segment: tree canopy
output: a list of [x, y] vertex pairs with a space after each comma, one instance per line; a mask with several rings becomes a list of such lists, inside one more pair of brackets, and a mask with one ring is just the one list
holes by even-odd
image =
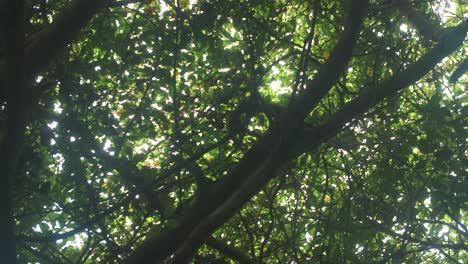
[[1, 220], [0, 263], [468, 263], [467, 142], [468, 110], [466, 92], [468, 3], [461, 0], [210, 0], [1, 0], [2, 27], [0, 33], [0, 66]]

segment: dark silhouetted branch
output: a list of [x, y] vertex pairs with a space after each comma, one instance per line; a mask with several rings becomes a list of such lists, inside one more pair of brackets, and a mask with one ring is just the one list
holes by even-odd
[[261, 263], [253, 259], [237, 248], [230, 245], [229, 245], [223, 241], [216, 239], [212, 237], [210, 237], [205, 241], [206, 245], [215, 249], [221, 253], [240, 263], [251, 264], [258, 264]]

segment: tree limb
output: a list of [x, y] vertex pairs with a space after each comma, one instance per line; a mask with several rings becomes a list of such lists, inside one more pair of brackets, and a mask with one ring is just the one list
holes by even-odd
[[464, 73], [468, 71], [468, 58], [467, 58], [457, 67], [451, 75], [449, 81], [451, 84], [456, 83], [461, 76], [463, 76]]
[[408, 0], [397, 0], [399, 9], [402, 14], [405, 15], [408, 20], [418, 31], [424, 38], [435, 41], [439, 41], [441, 37], [443, 30], [440, 26], [434, 23], [427, 18], [417, 10], [411, 6]]
[[26, 76], [30, 78], [41, 71], [59, 54], [60, 54], [71, 41], [76, 38], [81, 29], [91, 20], [98, 10], [109, 5], [114, 0], [73, 0], [60, 14], [55, 17], [52, 23], [33, 35], [27, 40], [25, 48], [25, 54]]
[[205, 242], [208, 246], [215, 249], [221, 253], [240, 263], [251, 264], [257, 264], [262, 263], [253, 259], [237, 248], [230, 245], [229, 245], [223, 241], [216, 239], [212, 237], [209, 237]]
[[248, 179], [219, 207], [201, 221], [185, 239], [183, 243], [175, 253], [175, 257], [173, 259], [173, 263], [188, 263], [191, 257], [195, 254], [199, 247], [205, 240], [206, 236], [221, 226], [246, 203], [268, 182], [284, 162], [284, 157], [275, 159], [276, 154], [270, 153], [261, 164], [257, 165], [253, 172], [251, 172]]
[[[407, 87], [421, 78], [437, 65], [441, 60], [456, 50], [463, 44], [468, 28], [468, 20], [454, 28], [451, 28], [438, 45], [433, 48], [412, 64], [402, 71], [384, 81], [380, 84], [368, 88], [352, 101], [344, 106], [329, 118], [327, 122], [312, 129], [304, 130], [302, 137], [301, 146], [307, 146], [308, 147], [315, 146], [317, 139], [325, 140], [336, 134], [345, 124], [350, 122], [355, 118], [363, 114], [377, 104], [385, 99], [394, 95], [399, 91]], [[298, 152], [305, 151], [303, 149]]]
[[340, 75], [344, 72], [352, 54], [355, 45], [358, 38], [360, 29], [364, 18], [367, 7], [367, 1], [359, 0], [361, 1], [352, 1], [350, 4], [351, 6], [345, 22], [346, 28], [338, 42], [331, 53], [330, 57], [320, 68], [318, 73], [312, 80], [307, 82], [305, 90], [298, 94], [297, 99], [293, 98], [289, 106], [289, 112], [288, 116], [292, 116], [301, 121], [310, 111], [314, 109], [321, 100], [328, 92], [336, 82]]

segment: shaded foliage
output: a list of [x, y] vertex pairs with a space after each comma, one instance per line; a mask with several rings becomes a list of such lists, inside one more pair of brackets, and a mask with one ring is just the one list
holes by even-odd
[[[466, 241], [467, 237], [466, 78], [462, 71], [466, 60], [467, 4], [462, 1], [321, 1], [276, 0], [228, 1], [103, 1], [98, 4], [85, 0], [30, 1], [25, 1], [24, 34], [27, 42], [24, 75], [30, 92], [18, 95], [28, 102], [19, 111], [24, 114], [24, 141], [20, 139], [10, 198], [13, 205], [18, 263], [152, 263], [156, 261], [206, 263], [451, 263], [468, 261]], [[12, 116], [11, 75], [12, 63], [6, 62], [5, 53], [12, 51], [0, 43], [2, 106], [2, 158], [13, 152], [6, 142], [14, 138], [7, 122]], [[93, 19], [62, 25], [73, 29], [61, 44], [63, 33], [46, 33], [69, 6]], [[47, 52], [35, 54], [48, 47], [38, 36], [58, 41]]]

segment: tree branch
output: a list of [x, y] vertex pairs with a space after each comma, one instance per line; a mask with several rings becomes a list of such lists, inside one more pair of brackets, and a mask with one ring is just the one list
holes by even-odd
[[355, 118], [363, 114], [381, 101], [394, 95], [399, 91], [407, 87], [421, 78], [437, 65], [441, 60], [456, 50], [463, 44], [468, 28], [468, 19], [458, 26], [450, 29], [439, 42], [439, 44], [433, 48], [406, 69], [382, 82], [380, 85], [376, 85], [368, 88], [352, 101], [344, 106], [331, 117], [329, 118], [327, 122], [314, 128], [305, 130], [302, 136], [301, 146], [303, 147], [299, 152], [305, 151], [304, 146], [312, 147], [316, 144], [333, 136], [347, 123], [351, 122]]
[[328, 92], [336, 82], [339, 77], [345, 70], [346, 66], [350, 59], [355, 45], [358, 38], [360, 29], [364, 18], [368, 3], [362, 0], [355, 0], [350, 3], [350, 9], [345, 22], [346, 28], [338, 42], [331, 53], [330, 57], [320, 68], [318, 73], [312, 80], [307, 82], [305, 90], [297, 95], [297, 100], [291, 100], [288, 117], [294, 117], [302, 122], [303, 118], [312, 110], [314, 109], [321, 100]]
[[422, 14], [411, 6], [408, 0], [397, 0], [398, 4], [399, 10], [418, 31], [424, 38], [435, 41], [439, 41], [441, 37], [443, 30], [440, 26], [434, 23], [428, 19]]
[[60, 54], [71, 41], [76, 38], [81, 29], [91, 20], [98, 10], [109, 5], [114, 0], [73, 0], [60, 14], [55, 17], [53, 23], [47, 26], [37, 33], [33, 35], [26, 41], [25, 54], [26, 76], [30, 78], [41, 71], [59, 54]]
[[242, 208], [244, 204], [248, 202], [272, 177], [285, 161], [283, 160], [275, 160], [273, 153], [270, 153], [261, 164], [257, 165], [253, 172], [250, 173], [249, 177], [226, 201], [210, 214], [204, 218], [199, 223], [188, 236], [186, 235], [184, 242], [176, 252], [172, 262], [177, 263], [188, 263], [191, 257], [195, 254], [199, 247], [205, 240], [206, 236], [221, 226], [236, 212]]
[[457, 82], [460, 77], [467, 71], [468, 71], [468, 58], [467, 58], [455, 69], [451, 75], [449, 80], [452, 84]]
[[229, 245], [223, 241], [216, 239], [212, 237], [210, 237], [205, 241], [206, 245], [215, 249], [221, 253], [240, 263], [251, 264], [257, 264], [262, 263], [253, 259], [237, 248], [230, 245]]

